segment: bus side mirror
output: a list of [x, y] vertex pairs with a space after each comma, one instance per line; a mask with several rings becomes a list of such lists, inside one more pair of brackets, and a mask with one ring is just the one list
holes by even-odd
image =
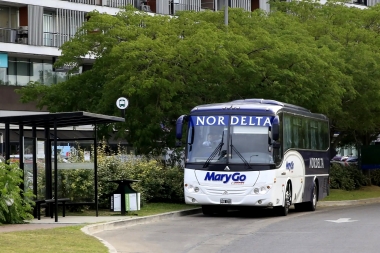
[[272, 128], [271, 132], [272, 134], [272, 138], [274, 141], [278, 141], [279, 139], [280, 129], [280, 125], [279, 118], [280, 117], [276, 116], [273, 121], [272, 124]]
[[179, 117], [176, 122], [176, 138], [179, 140], [183, 139], [182, 138], [183, 130], [182, 132], [183, 126], [183, 124], [186, 119], [187, 119], [187, 115], [183, 115]]

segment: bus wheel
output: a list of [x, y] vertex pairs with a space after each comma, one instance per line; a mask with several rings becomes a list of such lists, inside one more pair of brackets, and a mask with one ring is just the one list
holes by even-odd
[[289, 212], [289, 208], [291, 204], [292, 193], [291, 192], [290, 186], [288, 183], [287, 186], [285, 194], [285, 201], [284, 206], [278, 206], [274, 207], [276, 213], [280, 216], [287, 216], [288, 212]]
[[202, 205], [202, 213], [207, 216], [210, 216], [214, 214], [215, 210], [213, 206]]
[[317, 206], [317, 192], [318, 194], [317, 186], [316, 182], [314, 182], [314, 186], [312, 190], [312, 201], [308, 202], [305, 203], [305, 210], [308, 211], [315, 211]]

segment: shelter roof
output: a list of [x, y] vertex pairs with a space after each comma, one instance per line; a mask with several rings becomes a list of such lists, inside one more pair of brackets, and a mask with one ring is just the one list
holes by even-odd
[[126, 120], [124, 118], [99, 114], [92, 113], [81, 111], [76, 112], [62, 112], [58, 113], [36, 114], [27, 115], [11, 116], [6, 116], [0, 117], [0, 123], [7, 123], [15, 125], [20, 125], [34, 127], [42, 127], [40, 128], [48, 127], [52, 128], [55, 126], [58, 128], [62, 127], [77, 126], [85, 125], [104, 124], [120, 122], [124, 122]]

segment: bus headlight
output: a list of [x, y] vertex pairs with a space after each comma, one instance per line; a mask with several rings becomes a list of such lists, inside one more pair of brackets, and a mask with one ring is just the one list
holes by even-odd
[[191, 184], [185, 184], [185, 187], [187, 191], [191, 193], [195, 192], [196, 193], [200, 192], [200, 188], [198, 186], [194, 186]]
[[194, 188], [193, 185], [189, 184], [185, 184], [185, 188], [186, 188], [188, 192], [194, 192]]
[[253, 189], [252, 194], [258, 195], [262, 195], [267, 193], [272, 187], [271, 185], [264, 185], [262, 186], [257, 186]]

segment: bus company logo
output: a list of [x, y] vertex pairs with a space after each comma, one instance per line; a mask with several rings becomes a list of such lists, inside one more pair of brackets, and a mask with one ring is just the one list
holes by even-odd
[[294, 168], [294, 162], [293, 161], [289, 162], [287, 160], [286, 165], [286, 170], [288, 170], [292, 172], [293, 172]]
[[324, 168], [324, 163], [323, 158], [310, 158], [309, 167], [310, 168]]
[[231, 180], [233, 181], [232, 184], [244, 184], [244, 182], [246, 179], [246, 175], [238, 173], [230, 174], [217, 174], [214, 172], [207, 172], [205, 177], [204, 180], [205, 181], [221, 181], [225, 184], [227, 183]]

